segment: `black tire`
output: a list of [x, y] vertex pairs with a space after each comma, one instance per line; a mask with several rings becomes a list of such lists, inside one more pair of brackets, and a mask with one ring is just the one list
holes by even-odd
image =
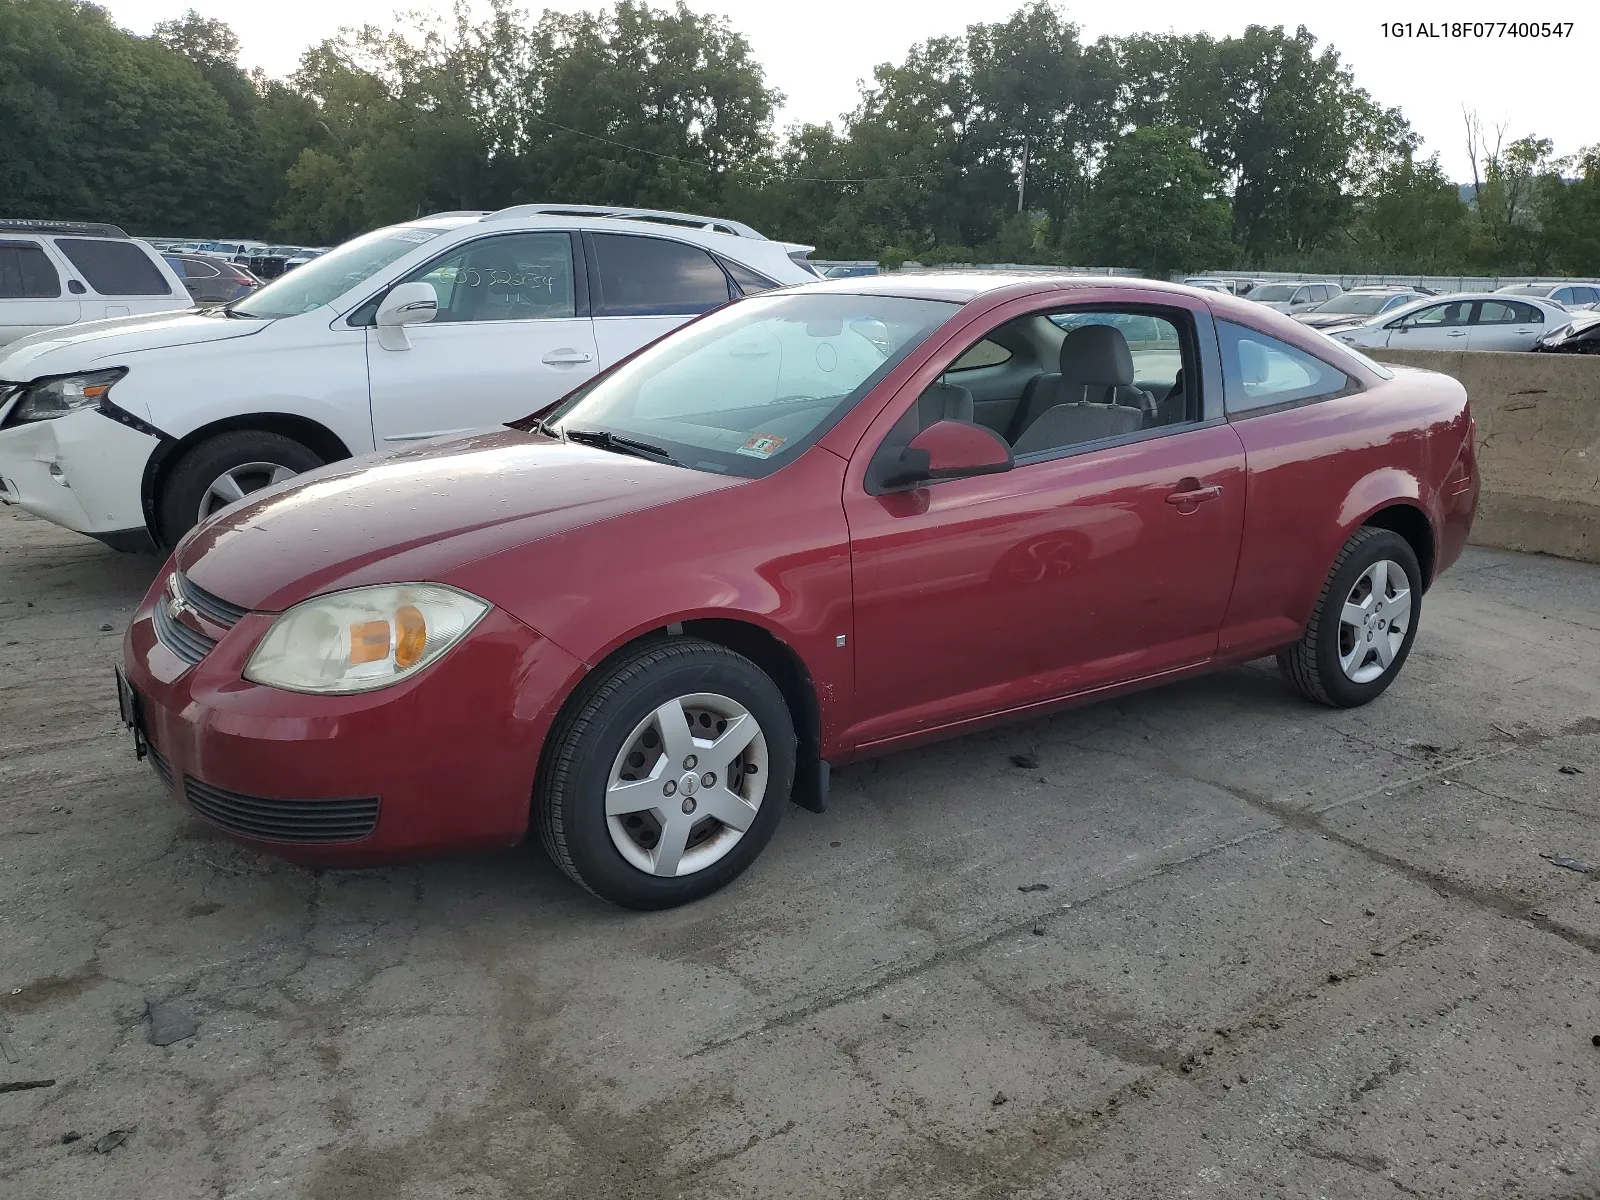
[[226, 472], [247, 464], [259, 462], [275, 464], [299, 473], [324, 465], [323, 458], [301, 443], [283, 435], [259, 430], [238, 430], [217, 435], [199, 443], [185, 452], [167, 475], [157, 502], [157, 516], [161, 540], [169, 547], [174, 546], [198, 521], [200, 505], [212, 483]]
[[[533, 816], [548, 855], [568, 876], [600, 898], [623, 907], [642, 910], [664, 909], [699, 899], [731, 882], [754, 861], [774, 832], [792, 789], [796, 744], [792, 718], [780, 690], [756, 664], [722, 646], [687, 636], [649, 642], [598, 667], [566, 708], [552, 732], [535, 791]], [[715, 692], [739, 703], [757, 720], [767, 744], [767, 786], [753, 822], [742, 837], [720, 860], [693, 874], [671, 878], [653, 875], [626, 860], [612, 841], [603, 808], [612, 765], [632, 731], [653, 710], [676, 697]]]
[[[1352, 536], [1335, 560], [1300, 642], [1278, 653], [1278, 663], [1288, 681], [1306, 698], [1333, 707], [1347, 708], [1365, 705], [1382, 694], [1399, 674], [1414, 642], [1421, 614], [1422, 584], [1420, 569], [1413, 549], [1403, 537], [1389, 530], [1363, 527]], [[1374, 680], [1362, 683], [1349, 678], [1339, 664], [1340, 613], [1345, 601], [1364, 572], [1383, 559], [1399, 564], [1407, 579], [1411, 597], [1410, 622], [1400, 646], [1387, 669]]]

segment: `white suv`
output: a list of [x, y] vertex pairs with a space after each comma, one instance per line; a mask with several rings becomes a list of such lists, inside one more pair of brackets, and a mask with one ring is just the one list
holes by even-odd
[[187, 308], [192, 303], [183, 282], [148, 243], [130, 238], [121, 228], [107, 224], [0, 219], [0, 348], [35, 332], [108, 318]]
[[525, 205], [492, 212], [446, 213], [368, 233], [336, 248], [229, 306], [34, 335], [0, 352], [0, 499], [124, 550], [172, 544], [191, 526], [250, 491], [335, 459], [512, 420], [543, 407], [618, 360], [694, 316], [742, 295], [817, 278], [801, 247], [772, 241], [738, 222], [685, 214], [579, 206]]

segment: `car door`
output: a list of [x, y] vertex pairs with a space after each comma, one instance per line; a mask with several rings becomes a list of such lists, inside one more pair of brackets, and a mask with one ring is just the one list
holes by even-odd
[[1468, 348], [1473, 350], [1494, 351], [1529, 351], [1547, 328], [1542, 310], [1526, 302], [1506, 299], [1478, 301], [1474, 322], [1469, 328]]
[[1448, 301], [1421, 309], [1386, 326], [1388, 347], [1404, 349], [1466, 350], [1474, 301]]
[[367, 357], [374, 437], [380, 447], [506, 422], [546, 406], [596, 374], [598, 357], [573, 235], [562, 230], [496, 234], [455, 245], [399, 282], [421, 281], [433, 285], [439, 308], [431, 323], [406, 326], [408, 349], [385, 349], [368, 328]]
[[76, 298], [65, 294], [60, 272], [39, 241], [20, 237], [0, 237], [0, 347], [35, 332], [77, 322], [81, 307]]
[[698, 246], [671, 238], [601, 232], [582, 235], [589, 261], [595, 338], [602, 364], [610, 365], [696, 316], [729, 301], [735, 294], [726, 273], [709, 252]]
[[[1125, 431], [1109, 437], [1047, 437], [1056, 444], [1033, 446], [1025, 429], [1014, 444], [1024, 447], [1011, 471], [905, 491], [873, 492], [873, 456], [890, 454], [941, 408], [918, 401], [979, 337], [944, 352], [910, 380], [862, 440], [847, 476], [845, 506], [850, 531], [855, 603], [855, 742], [869, 745], [1201, 663], [1212, 655], [1233, 584], [1244, 511], [1244, 457], [1239, 438], [1221, 419], [1219, 387], [1202, 389], [1201, 378], [1219, 379], [1209, 315], [1199, 308], [1139, 306], [1139, 312], [1170, 324], [1184, 343], [1188, 386], [1169, 423], [1155, 426], [1139, 409], [1128, 410]], [[1097, 421], [1116, 405], [1060, 405], [1068, 409], [1094, 407]], [[1038, 321], [1053, 310], [1035, 310], [1010, 319]], [[1198, 366], [1208, 340], [1211, 369]]]

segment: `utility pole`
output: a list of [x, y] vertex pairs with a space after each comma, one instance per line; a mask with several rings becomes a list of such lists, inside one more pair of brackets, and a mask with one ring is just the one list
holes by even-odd
[[1022, 147], [1021, 169], [1019, 174], [1017, 212], [1020, 216], [1024, 209], [1026, 178], [1029, 164], [1029, 140], [1024, 136]]

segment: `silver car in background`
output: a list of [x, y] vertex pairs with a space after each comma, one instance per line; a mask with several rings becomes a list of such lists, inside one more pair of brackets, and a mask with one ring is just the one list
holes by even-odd
[[1471, 293], [1432, 297], [1372, 318], [1361, 325], [1333, 330], [1329, 335], [1342, 343], [1364, 349], [1392, 349], [1530, 351], [1542, 335], [1570, 321], [1572, 315], [1560, 305], [1544, 299], [1514, 297], [1498, 293]]
[[1275, 281], [1258, 284], [1244, 294], [1244, 298], [1264, 305], [1277, 311], [1294, 314], [1308, 311], [1343, 293], [1343, 289], [1339, 284], [1326, 281]]

